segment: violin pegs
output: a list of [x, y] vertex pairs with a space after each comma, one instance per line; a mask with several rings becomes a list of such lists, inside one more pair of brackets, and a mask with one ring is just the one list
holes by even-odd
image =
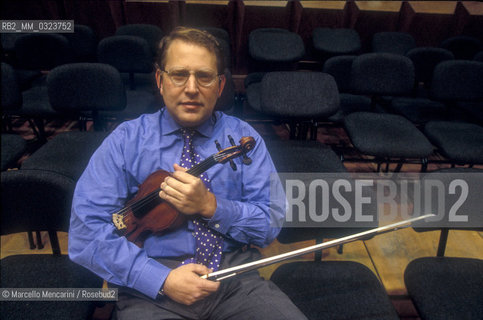
[[[252, 163], [252, 159], [247, 156], [245, 152], [242, 152], [243, 162], [246, 165], [250, 165]], [[231, 135], [228, 135], [228, 138], [233, 147], [234, 146], [236, 145], [234, 140]]]
[[[230, 166], [234, 172], [235, 171], [237, 170], [237, 166], [236, 165], [232, 159], [229, 160]], [[221, 151], [222, 149], [222, 148], [219, 142], [217, 141], [219, 140], [215, 140], [215, 144], [217, 149], [219, 150], [217, 151]]]

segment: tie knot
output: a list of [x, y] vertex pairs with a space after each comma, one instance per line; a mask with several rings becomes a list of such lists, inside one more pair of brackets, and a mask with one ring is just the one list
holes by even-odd
[[182, 128], [181, 131], [182, 136], [185, 142], [185, 144], [187, 143], [191, 143], [192, 139], [194, 136], [196, 132], [195, 130], [187, 128]]

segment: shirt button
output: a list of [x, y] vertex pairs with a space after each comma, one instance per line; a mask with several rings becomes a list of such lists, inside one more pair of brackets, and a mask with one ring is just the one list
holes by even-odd
[[219, 228], [221, 226], [219, 224], [215, 224], [215, 228]]

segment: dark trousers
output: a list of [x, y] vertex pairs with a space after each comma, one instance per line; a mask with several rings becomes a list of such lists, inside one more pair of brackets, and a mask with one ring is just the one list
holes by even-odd
[[[276, 320], [285, 319], [307, 319], [290, 300], [275, 284], [260, 277], [257, 271], [252, 271], [244, 274], [223, 280], [218, 290], [204, 299], [189, 306], [183, 305], [173, 301], [167, 297], [163, 297], [153, 300], [133, 290], [125, 289], [119, 289], [119, 297], [114, 314], [114, 319], [124, 320], [139, 319], [229, 319], [235, 320], [244, 319]], [[260, 255], [257, 249], [250, 249], [224, 254], [222, 265], [222, 269], [259, 259]], [[163, 259], [160, 262], [171, 267], [180, 263], [176, 261]]]

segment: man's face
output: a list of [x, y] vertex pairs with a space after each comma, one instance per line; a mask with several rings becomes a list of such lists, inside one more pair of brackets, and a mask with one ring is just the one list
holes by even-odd
[[194, 127], [199, 125], [208, 119], [212, 114], [215, 104], [223, 89], [226, 80], [222, 76], [220, 81], [218, 76], [211, 86], [203, 86], [198, 83], [194, 73], [203, 74], [203, 72], [210, 72], [217, 73], [216, 55], [205, 48], [198, 45], [189, 43], [179, 40], [174, 40], [168, 48], [166, 56], [166, 62], [164, 70], [171, 74], [172, 72], [181, 70], [191, 72], [187, 81], [184, 85], [175, 84], [167, 73], [157, 69], [156, 76], [157, 84], [163, 97], [167, 110], [178, 124], [184, 127]]

